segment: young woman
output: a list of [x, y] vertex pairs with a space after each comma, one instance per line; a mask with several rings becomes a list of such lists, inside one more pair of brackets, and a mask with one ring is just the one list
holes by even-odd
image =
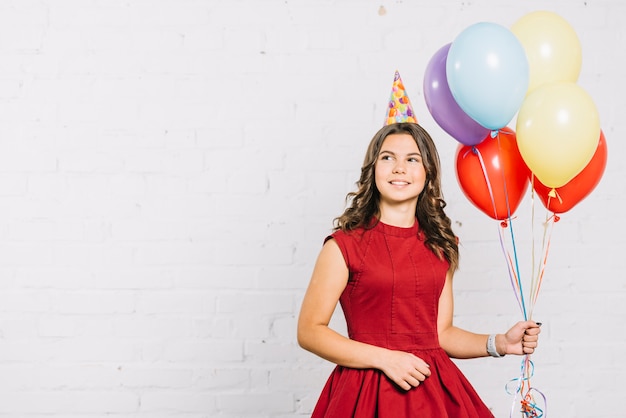
[[[418, 123], [395, 123], [385, 126], [374, 136], [367, 150], [356, 192], [349, 193], [350, 205], [337, 220], [334, 233], [326, 239], [317, 260], [301, 308], [298, 324], [298, 340], [301, 347], [338, 365], [328, 379], [311, 417], [450, 418], [481, 418], [494, 416], [450, 358], [500, 357], [509, 354], [530, 354], [537, 348], [539, 325], [532, 321], [519, 322], [503, 334], [480, 335], [453, 326], [453, 299], [452, 276], [458, 265], [458, 247], [441, 193], [439, 157], [430, 135]], [[339, 301], [346, 319], [349, 338], [345, 337], [330, 328], [328, 323]]]

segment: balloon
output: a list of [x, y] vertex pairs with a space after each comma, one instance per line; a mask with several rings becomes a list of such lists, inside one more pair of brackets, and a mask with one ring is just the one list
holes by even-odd
[[584, 168], [592, 157], [597, 147], [600, 130], [599, 115], [591, 96], [574, 82], [560, 82], [540, 86], [528, 95], [521, 106], [517, 120], [517, 139], [520, 152], [524, 160], [535, 176], [546, 186], [554, 188], [563, 186]]
[[563, 213], [568, 211], [591, 193], [598, 184], [605, 170], [607, 159], [607, 146], [604, 134], [601, 130], [597, 148], [592, 158], [585, 168], [570, 181], [563, 186], [555, 189], [554, 197], [549, 195], [553, 189], [544, 185], [537, 179], [534, 180], [533, 187], [543, 204], [547, 209], [555, 213]]
[[463, 111], [485, 128], [496, 130], [506, 126], [517, 112], [525, 96], [528, 86], [528, 63], [523, 46], [510, 30], [497, 24], [483, 22], [472, 25], [460, 33], [453, 42], [448, 53], [446, 64], [447, 79], [452, 95]]
[[576, 82], [582, 66], [582, 48], [577, 34], [567, 21], [556, 13], [545, 11], [535, 11], [520, 18], [511, 28], [514, 35], [519, 39], [525, 50], [529, 65], [529, 80], [528, 93], [541, 85], [552, 82], [565, 81]]
[[517, 148], [515, 132], [508, 128], [503, 128], [495, 138], [490, 136], [474, 147], [458, 145], [456, 156], [456, 169], [457, 179], [464, 194], [476, 207], [492, 218], [499, 220], [506, 219], [516, 211], [528, 187], [531, 173], [521, 157]]
[[429, 62], [425, 71], [424, 82], [424, 97], [429, 111], [440, 127], [456, 140], [465, 145], [475, 145], [481, 142], [489, 133], [489, 129], [482, 126], [464, 112], [455, 101], [449, 88], [446, 73], [446, 62], [451, 43], [449, 43], [438, 50], [433, 56]]

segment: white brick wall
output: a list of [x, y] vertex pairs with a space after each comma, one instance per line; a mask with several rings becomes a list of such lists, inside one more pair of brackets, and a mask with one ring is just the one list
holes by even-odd
[[[583, 44], [583, 70], [578, 82], [595, 98], [610, 157], [604, 179], [591, 196], [565, 215], [555, 228], [546, 276], [534, 316], [545, 323], [533, 383], [548, 396], [550, 417], [623, 418], [622, 385], [626, 377], [626, 289], [622, 264], [625, 232], [621, 204], [625, 202], [624, 125], [618, 121], [626, 111], [624, 3], [620, 0], [554, 1], [372, 1], [56, 0], [1, 0], [0, 5], [0, 417], [27, 418], [195, 418], [218, 417], [290, 418], [309, 415], [332, 366], [297, 347], [294, 334], [297, 312], [317, 252], [357, 175], [367, 141], [381, 125], [394, 70], [399, 69], [422, 124], [435, 136], [441, 153], [449, 212], [462, 239], [462, 267], [456, 279], [457, 323], [478, 332], [501, 331], [520, 318], [497, 240], [497, 225], [466, 201], [455, 180], [453, 159], [456, 142], [440, 129], [427, 112], [422, 93], [423, 71], [432, 54], [470, 24], [488, 20], [508, 26], [528, 12], [547, 8], [569, 20]], [[508, 415], [511, 400], [503, 385], [518, 374], [518, 358], [484, 359], [458, 363], [499, 418]], [[516, 227], [521, 235], [529, 231], [530, 199], [525, 200]], [[340, 314], [333, 322], [343, 330]]]

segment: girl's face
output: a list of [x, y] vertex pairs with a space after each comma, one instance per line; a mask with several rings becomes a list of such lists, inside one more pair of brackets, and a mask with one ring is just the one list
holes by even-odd
[[413, 137], [409, 134], [402, 133], [388, 135], [384, 140], [375, 165], [375, 182], [380, 195], [381, 205], [394, 205], [408, 203], [416, 204], [419, 195], [424, 188], [426, 179], [426, 172], [420, 151]]

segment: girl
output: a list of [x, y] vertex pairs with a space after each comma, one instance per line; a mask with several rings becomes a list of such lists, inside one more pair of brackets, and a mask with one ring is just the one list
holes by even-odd
[[[450, 358], [500, 357], [509, 354], [532, 354], [537, 346], [540, 325], [532, 321], [519, 322], [503, 334], [481, 335], [453, 326], [453, 299], [452, 276], [458, 265], [458, 243], [444, 209], [446, 205], [441, 193], [439, 156], [430, 136], [418, 123], [387, 124], [374, 135], [367, 150], [356, 192], [349, 193], [350, 205], [336, 221], [334, 233], [326, 239], [318, 257], [301, 308], [298, 324], [298, 343], [305, 349], [338, 365], [328, 379], [311, 417], [450, 418], [485, 418], [494, 416]], [[343, 309], [349, 337], [344, 337], [327, 326], [338, 301]]]

